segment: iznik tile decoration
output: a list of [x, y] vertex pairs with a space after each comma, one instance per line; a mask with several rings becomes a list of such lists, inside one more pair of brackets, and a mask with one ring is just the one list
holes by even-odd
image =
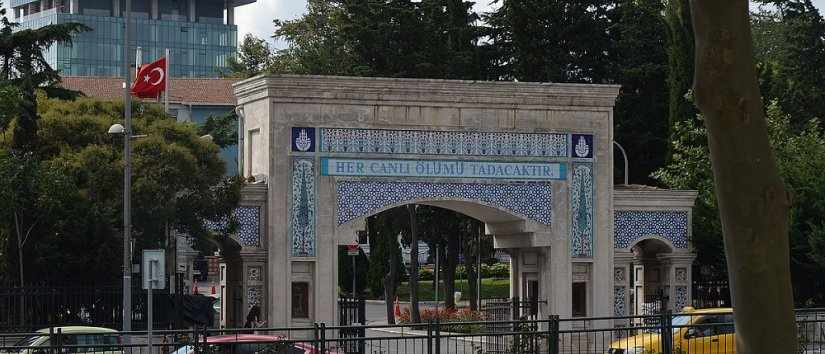
[[679, 311], [687, 305], [687, 286], [677, 286], [675, 289], [675, 309]]
[[249, 267], [248, 270], [248, 275], [247, 277], [249, 281], [260, 281], [262, 280], [261, 271], [261, 267]]
[[675, 271], [675, 280], [680, 283], [684, 283], [687, 282], [687, 269], [685, 268], [676, 268]]
[[[233, 215], [238, 221], [237, 237], [241, 246], [248, 247], [260, 247], [260, 207], [254, 206], [240, 206], [233, 211]], [[205, 227], [210, 230], [219, 230], [226, 227], [227, 223], [225, 219], [218, 222], [205, 221]]]
[[327, 153], [367, 153], [445, 155], [484, 156], [549, 157], [568, 157], [568, 134], [550, 133], [513, 133], [491, 132], [435, 131], [331, 128], [321, 128], [319, 151]]
[[572, 219], [571, 226], [571, 256], [576, 257], [592, 257], [593, 233], [593, 196], [594, 190], [592, 164], [586, 163], [580, 163], [578, 164], [573, 164], [572, 173], [572, 178], [570, 190], [570, 211]]
[[688, 248], [688, 211], [646, 210], [616, 210], [614, 216], [614, 247], [618, 249], [623, 248], [628, 248], [637, 240], [643, 237], [650, 236], [658, 236], [667, 239], [672, 243], [674, 247], [683, 249]]
[[291, 245], [291, 254], [295, 257], [311, 257], [315, 255], [315, 236], [316, 193], [314, 167], [313, 159], [295, 158], [293, 164], [291, 186], [291, 203], [289, 225]]
[[615, 286], [614, 289], [614, 316], [626, 316], [626, 287], [622, 286]]
[[614, 268], [614, 281], [617, 282], [624, 282], [625, 280], [625, 269], [622, 267], [618, 267]]
[[482, 204], [508, 211], [549, 226], [552, 221], [552, 184], [544, 182], [521, 182], [488, 184], [482, 183], [441, 183], [419, 182], [399, 182], [387, 180], [369, 180], [363, 181], [343, 180], [337, 182], [337, 221], [340, 225], [360, 217], [369, 215], [386, 207], [407, 201], [424, 199], [439, 200], [450, 200], [461, 199], [472, 200]]
[[249, 207], [243, 206], [235, 209], [235, 216], [238, 221], [238, 238], [240, 245], [248, 247], [260, 247], [260, 207]]
[[262, 288], [257, 286], [251, 286], [247, 288], [247, 303], [250, 308], [256, 305], [261, 305], [262, 297]]

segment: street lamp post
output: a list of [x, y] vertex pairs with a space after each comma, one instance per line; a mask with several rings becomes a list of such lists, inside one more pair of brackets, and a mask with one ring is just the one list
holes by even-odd
[[[130, 83], [131, 75], [129, 66], [130, 50], [130, 28], [131, 0], [125, 0], [123, 47], [123, 56], [122, 60], [124, 80], [123, 92], [125, 133], [124, 144], [124, 194], [123, 201], [124, 205], [123, 218], [123, 299], [123, 318], [122, 331], [131, 331], [131, 275], [132, 271], [131, 252], [131, 136], [132, 132]], [[130, 343], [127, 335], [124, 339], [126, 345]]]
[[628, 158], [626, 152], [622, 146], [617, 142], [613, 140], [613, 144], [615, 144], [619, 149], [622, 152], [624, 160], [624, 185], [628, 185], [629, 183], [629, 171]]

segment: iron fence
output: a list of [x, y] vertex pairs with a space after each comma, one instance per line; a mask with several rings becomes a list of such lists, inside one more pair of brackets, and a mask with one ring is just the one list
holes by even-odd
[[[147, 331], [128, 332], [82, 333], [60, 328], [38, 333], [28, 333], [16, 344], [12, 344], [12, 337], [20, 338], [21, 334], [0, 334], [0, 351], [34, 354], [90, 353], [113, 354], [211, 354], [216, 353], [239, 354], [275, 353], [336, 354], [488, 354], [522, 353], [529, 354], [650, 354], [702, 354], [735, 353], [735, 331], [731, 312], [713, 312], [698, 311], [689, 313], [665, 313], [661, 315], [562, 319], [557, 316], [536, 320], [468, 322], [431, 322], [419, 324], [352, 326], [331, 326], [321, 323], [305, 327], [290, 328], [166, 330], [153, 332], [153, 345], [149, 347]], [[799, 352], [790, 354], [825, 354], [825, 309], [797, 310]], [[507, 331], [490, 331], [489, 328], [507, 328]], [[351, 333], [364, 333], [358, 337]]]
[[[28, 286], [22, 287], [0, 286], [0, 332], [25, 332], [56, 325], [93, 325], [107, 327], [120, 327], [122, 320], [122, 287], [118, 285], [105, 285], [101, 286]], [[174, 296], [167, 293], [153, 293], [153, 322], [155, 328], [170, 328], [174, 325], [176, 317]], [[139, 287], [133, 287], [132, 322], [135, 329], [147, 329], [147, 304], [146, 291]]]

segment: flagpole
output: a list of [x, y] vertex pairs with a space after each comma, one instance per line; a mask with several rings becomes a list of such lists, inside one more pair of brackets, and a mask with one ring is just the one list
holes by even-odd
[[136, 48], [135, 69], [135, 76], [136, 74], [135, 80], [137, 81], [138, 80], [137, 75], [139, 73], [141, 65], [142, 65], [142, 47], [138, 46]]
[[164, 98], [165, 100], [164, 105], [164, 109], [167, 114], [169, 113], [169, 100], [170, 90], [169, 92], [171, 78], [171, 74], [170, 65], [171, 61], [170, 54], [170, 49], [166, 47], [165, 52], [166, 65], [165, 72], [166, 77], [165, 78]]

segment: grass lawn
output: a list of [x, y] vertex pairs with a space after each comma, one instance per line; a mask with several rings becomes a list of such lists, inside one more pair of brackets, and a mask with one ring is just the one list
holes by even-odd
[[[510, 285], [509, 278], [501, 279], [490, 279], [486, 278], [482, 279], [481, 290], [481, 298], [505, 298], [509, 297], [509, 287]], [[418, 293], [420, 301], [429, 301], [434, 300], [433, 281], [419, 281], [419, 288]], [[468, 293], [468, 284], [466, 279], [460, 279], [455, 281], [456, 291], [462, 292], [462, 300], [467, 300]], [[399, 299], [409, 301], [409, 284], [404, 282], [399, 285], [397, 294]], [[443, 302], [444, 296], [443, 283], [440, 283], [439, 297]]]

